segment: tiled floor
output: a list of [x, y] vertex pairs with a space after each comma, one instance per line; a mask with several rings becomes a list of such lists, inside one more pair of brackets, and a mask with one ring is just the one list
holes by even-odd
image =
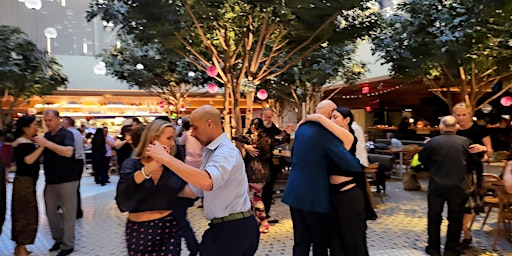
[[[384, 204], [377, 197], [378, 207], [377, 212], [379, 216], [378, 220], [368, 222], [368, 244], [371, 255], [394, 256], [406, 256], [425, 255], [423, 251], [427, 241], [426, 227], [427, 223], [426, 184], [423, 180], [423, 191], [408, 192], [403, 190], [401, 182], [389, 181], [387, 194], [384, 198]], [[126, 255], [123, 238], [124, 226], [126, 215], [119, 212], [114, 201], [115, 189], [117, 177], [111, 177], [112, 183], [102, 187], [95, 184], [92, 177], [84, 176], [82, 180], [82, 187], [84, 218], [77, 221], [75, 255], [96, 255], [100, 256], [111, 255]], [[291, 255], [293, 240], [292, 226], [288, 209], [278, 198], [270, 213], [281, 221], [273, 226], [268, 234], [262, 234], [257, 255]], [[467, 255], [506, 255], [512, 255], [512, 243], [506, 240], [505, 234], [501, 234], [497, 247], [497, 251], [492, 252], [490, 246], [492, 242], [492, 235], [491, 231], [495, 224], [496, 215], [491, 215], [487, 225], [480, 230], [482, 217], [478, 217], [473, 228], [474, 244], [473, 249], [467, 252]], [[42, 196], [39, 197], [40, 223], [37, 237], [34, 245], [27, 246], [34, 256], [51, 255], [57, 254], [47, 252], [53, 243], [44, 211]], [[11, 225], [9, 210], [0, 240], [0, 255], [12, 255], [14, 244], [10, 239], [10, 233]], [[207, 223], [203, 216], [201, 209], [194, 207], [189, 209], [189, 218], [199, 238], [207, 227]], [[40, 196], [44, 186], [42, 174], [37, 186]], [[12, 185], [8, 185], [8, 196], [11, 192]], [[184, 245], [183, 256], [188, 254]], [[446, 232], [445, 222], [441, 232]]]

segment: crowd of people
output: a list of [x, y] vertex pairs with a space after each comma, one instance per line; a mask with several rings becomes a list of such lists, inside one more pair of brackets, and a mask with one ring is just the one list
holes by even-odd
[[[44, 135], [37, 135], [38, 127], [36, 117], [27, 115], [18, 119], [10, 142], [2, 144], [12, 148], [12, 159], [1, 157], [1, 171], [10, 166], [6, 161], [12, 161], [16, 167], [11, 205], [12, 239], [16, 244], [14, 255], [30, 255], [27, 245], [34, 244], [38, 226], [38, 210], [36, 188], [42, 156], [45, 179], [44, 200], [52, 237], [56, 243], [48, 251], [59, 251], [58, 255], [69, 255], [74, 251], [75, 221], [83, 216], [80, 195], [80, 181], [84, 168], [86, 145], [90, 144], [92, 166], [96, 183], [103, 186], [109, 183], [109, 169], [112, 164], [112, 151], [117, 152], [115, 161], [119, 174], [115, 200], [120, 211], [127, 212], [125, 235], [126, 248], [129, 255], [180, 255], [182, 237], [191, 255], [254, 255], [258, 248], [260, 234], [271, 232], [270, 225], [279, 221], [270, 218], [269, 213], [273, 198], [275, 179], [281, 168], [274, 155], [275, 146], [290, 142], [291, 126], [280, 130], [273, 122], [273, 111], [267, 108], [262, 109], [260, 117], [252, 119], [245, 133], [233, 137], [233, 142], [223, 130], [220, 111], [206, 104], [198, 108], [178, 126], [163, 116], [145, 125], [136, 118], [121, 128], [120, 136], [113, 137], [108, 134], [108, 127], [97, 128], [93, 134], [84, 134], [83, 127], [77, 129], [73, 117], [60, 117], [56, 110], [48, 110], [43, 113], [43, 120], [48, 130]], [[367, 220], [375, 220], [377, 216], [369, 200], [363, 169], [369, 165], [367, 153], [373, 150], [375, 146], [354, 119], [352, 111], [346, 107], [337, 107], [332, 101], [324, 100], [317, 105], [315, 114], [306, 115], [296, 128], [291, 157], [291, 168], [282, 201], [289, 206], [294, 232], [293, 255], [328, 255], [369, 255], [366, 237]], [[430, 255], [441, 255], [440, 229], [444, 204], [448, 204], [448, 228], [444, 255], [459, 255], [472, 244], [470, 224], [482, 208], [479, 190], [482, 180], [483, 162], [494, 153], [486, 128], [473, 122], [471, 108], [462, 102], [453, 107], [453, 115], [442, 118], [440, 124], [441, 135], [426, 142], [418, 157], [430, 174], [428, 194], [428, 245], [425, 252]], [[205, 218], [211, 223], [199, 242], [187, 219], [187, 210], [198, 198], [202, 198]], [[509, 161], [503, 177], [507, 189], [512, 190], [512, 165]], [[5, 208], [5, 196], [1, 196], [0, 205]], [[392, 136], [387, 136], [392, 145], [397, 143]], [[5, 181], [0, 189], [5, 195]]]

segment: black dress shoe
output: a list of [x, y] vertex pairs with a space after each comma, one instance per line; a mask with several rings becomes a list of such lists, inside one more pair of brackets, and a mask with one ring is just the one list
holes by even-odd
[[53, 246], [49, 249], [49, 253], [50, 252], [56, 251], [62, 249], [60, 248], [62, 243], [58, 242], [55, 242]]
[[267, 222], [271, 224], [274, 224], [279, 223], [279, 220], [274, 218], [270, 219], [268, 219]]
[[74, 250], [74, 248], [72, 248], [65, 250], [66, 249], [62, 249], [57, 255], [58, 256], [65, 256], [71, 254]]
[[78, 211], [77, 212], [76, 219], [84, 218], [83, 217], [83, 212], [84, 211], [80, 210]]
[[440, 250], [436, 250], [431, 247], [427, 246], [426, 250], [425, 251], [428, 255], [435, 256], [441, 256]]

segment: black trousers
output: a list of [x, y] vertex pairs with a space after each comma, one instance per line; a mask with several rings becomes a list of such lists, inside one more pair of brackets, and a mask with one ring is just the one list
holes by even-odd
[[244, 218], [236, 220], [215, 224], [210, 224], [210, 228], [206, 230], [202, 237], [202, 241], [200, 247], [200, 256], [216, 256], [220, 255], [229, 256], [250, 256], [255, 254], [258, 248], [260, 235], [259, 230], [259, 226], [254, 216], [249, 216]]
[[354, 187], [344, 191], [339, 191], [331, 192], [331, 209], [332, 209], [329, 226], [330, 252], [330, 256], [369, 256], [368, 252], [366, 236], [366, 225], [364, 196], [359, 187], [355, 186]]
[[321, 213], [299, 209], [298, 208], [290, 207], [291, 216], [293, 225], [294, 238], [293, 253], [294, 256], [309, 256], [310, 248], [313, 244], [313, 256], [327, 256], [327, 225], [328, 213]]
[[187, 218], [187, 209], [194, 205], [195, 200], [188, 198], [178, 197], [177, 201], [176, 206], [173, 212], [176, 219], [179, 231], [178, 235], [180, 238], [180, 241], [182, 236], [185, 239], [186, 245], [190, 255], [194, 256], [198, 254], [199, 250], [199, 243], [189, 222]]
[[2, 159], [1, 157], [0, 160], [0, 171], [1, 175], [0, 186], [0, 235], [2, 232], [2, 228], [5, 220], [6, 208], [6, 199], [7, 195], [6, 190], [6, 183], [4, 179], [5, 177], [5, 170], [6, 168]]
[[446, 237], [445, 250], [444, 255], [459, 255], [457, 252], [457, 247], [459, 243], [463, 223], [464, 207], [467, 200], [467, 195], [462, 191], [458, 191], [456, 188], [444, 186], [430, 182], [428, 193], [428, 247], [436, 252], [440, 252], [440, 235], [442, 219], [442, 214], [445, 201], [448, 207], [448, 213], [447, 217], [448, 223], [448, 227]]
[[76, 170], [78, 178], [77, 198], [77, 216], [82, 216], [83, 214], [82, 208], [81, 205], [81, 200], [80, 185], [81, 177], [83, 172], [84, 164], [84, 159], [77, 159], [75, 160], [76, 168], [78, 170]]
[[264, 184], [262, 192], [262, 201], [264, 205], [265, 209], [265, 214], [269, 219], [269, 213], [272, 203], [273, 196], [274, 192], [274, 186], [277, 174], [281, 172], [280, 166], [278, 166], [274, 165], [273, 161], [271, 159], [268, 164], [270, 169], [270, 177], [268, 181]]

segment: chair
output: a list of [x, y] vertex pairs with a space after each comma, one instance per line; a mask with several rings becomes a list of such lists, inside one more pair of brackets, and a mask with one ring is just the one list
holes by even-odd
[[386, 188], [386, 179], [389, 179], [392, 171], [393, 169], [393, 164], [394, 160], [393, 156], [388, 155], [372, 154], [368, 154], [368, 161], [371, 163], [378, 163], [378, 166], [376, 176], [376, 181], [380, 189], [382, 189], [385, 194]]
[[375, 186], [376, 188], [375, 192], [379, 195], [380, 198], [382, 203], [384, 203], [384, 200], [383, 195], [385, 191], [381, 188], [378, 186], [380, 186], [377, 178], [377, 174], [379, 166], [379, 165], [378, 161], [377, 163], [373, 163], [364, 169], [366, 185], [367, 192], [373, 207], [376, 208], [376, 202], [374, 196], [374, 191], [372, 190], [372, 186]]
[[505, 229], [505, 233], [507, 233], [508, 238], [510, 241], [510, 228], [512, 220], [512, 194], [506, 193], [503, 189], [498, 192], [499, 203], [498, 206], [499, 210], [498, 215], [498, 220], [494, 232], [494, 239], [492, 247], [493, 250], [496, 250], [496, 243], [499, 235], [500, 223]]
[[[483, 173], [482, 188], [484, 192], [484, 195], [482, 199], [484, 210], [487, 206], [487, 210], [484, 219], [480, 228], [481, 229], [483, 228], [489, 216], [489, 215], [493, 208], [498, 208], [499, 203], [498, 192], [502, 189], [501, 187], [502, 181], [500, 177], [494, 174], [488, 173]], [[471, 229], [473, 221], [470, 226]]]

